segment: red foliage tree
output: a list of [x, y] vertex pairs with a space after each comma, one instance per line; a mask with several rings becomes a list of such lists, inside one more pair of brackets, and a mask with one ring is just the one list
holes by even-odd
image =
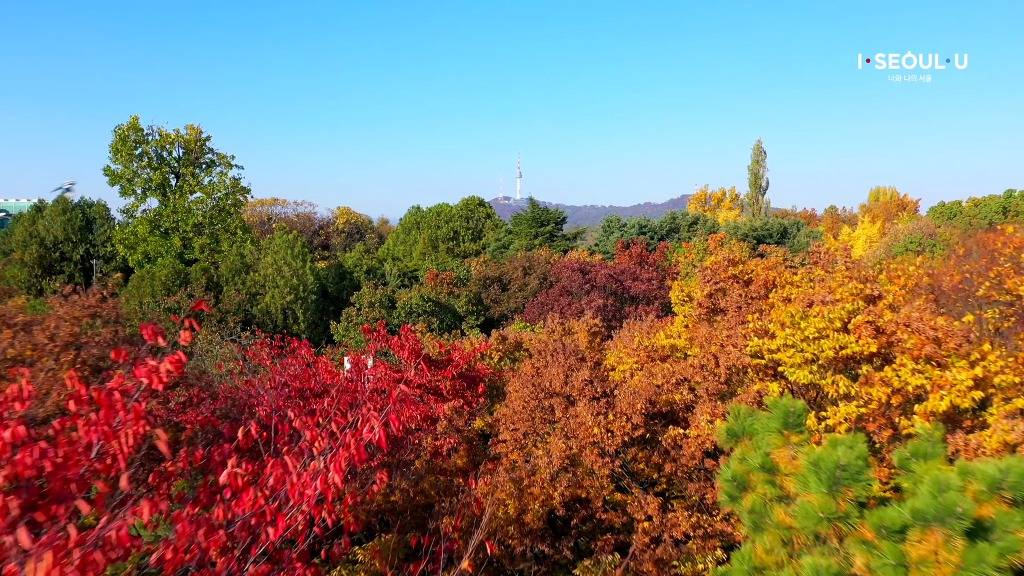
[[188, 567], [223, 573], [285, 571], [291, 573], [309, 572], [322, 560], [339, 561], [347, 550], [352, 535], [364, 525], [360, 505], [379, 494], [395, 471], [423, 451], [437, 459], [455, 447], [455, 442], [430, 434], [440, 421], [452, 414], [472, 409], [482, 399], [485, 370], [476, 363], [476, 351], [444, 347], [432, 355], [408, 327], [393, 337], [380, 327], [366, 333], [370, 345], [348, 371], [314, 352], [308, 342], [290, 339], [263, 340], [249, 350], [248, 357], [256, 373], [233, 386], [224, 386], [213, 392], [197, 388], [187, 391], [173, 419], [183, 426], [182, 449], [172, 463], [156, 472], [149, 482], [169, 487], [183, 477], [197, 476], [201, 479], [177, 499], [180, 506], [170, 517], [176, 536], [159, 544], [153, 558], [168, 572]]
[[650, 316], [661, 317], [670, 314], [669, 285], [674, 273], [668, 254], [669, 245], [663, 242], [655, 251], [648, 251], [643, 240], [635, 239], [629, 243], [620, 242], [613, 260], [609, 262], [595, 256], [572, 253], [556, 263], [551, 270], [551, 285], [539, 294], [525, 307], [524, 318], [529, 322], [540, 322], [550, 317], [575, 318], [590, 316], [598, 320], [604, 330], [609, 332], [618, 328], [628, 319]]
[[[37, 397], [27, 369], [20, 369], [19, 379], [0, 396], [0, 500], [0, 564], [5, 574], [51, 574], [65, 572], [85, 574], [102, 573], [110, 564], [127, 559], [133, 551], [131, 530], [136, 518], [148, 519], [155, 510], [153, 502], [136, 486], [153, 459], [146, 460], [151, 445], [170, 456], [165, 433], [156, 427], [147, 403], [183, 374], [187, 359], [180, 349], [138, 360], [130, 371], [118, 370], [104, 383], [88, 387], [73, 370], [64, 378], [68, 389], [65, 413], [44, 424], [34, 425], [29, 417]], [[143, 325], [142, 335], [150, 345], [164, 347], [167, 343], [162, 329], [154, 325]], [[125, 349], [115, 348], [109, 358], [125, 367], [130, 355]], [[183, 319], [182, 335], [198, 327], [192, 318]]]
[[[0, 493], [0, 518], [5, 536], [0, 539], [0, 564], [6, 573], [103, 572], [116, 562], [142, 562], [165, 573], [313, 573], [343, 558], [353, 535], [365, 525], [367, 507], [397, 473], [422, 454], [436, 459], [455, 449], [458, 439], [436, 433], [448, 417], [467, 413], [481, 401], [486, 370], [477, 361], [477, 349], [439, 346], [431, 351], [407, 328], [392, 336], [381, 327], [367, 332], [369, 346], [348, 371], [314, 352], [307, 342], [284, 339], [262, 339], [248, 350], [245, 377], [213, 388], [184, 374], [187, 358], [180, 348], [199, 325], [187, 316], [174, 346], [160, 327], [147, 323], [140, 331], [156, 354], [140, 358], [108, 380], [88, 387], [70, 372], [68, 414], [36, 428], [23, 418], [33, 401], [32, 387], [25, 373], [0, 399]], [[433, 546], [417, 557], [424, 567], [455, 545], [449, 542], [448, 549]], [[110, 355], [117, 361], [128, 362], [128, 352], [118, 349]], [[170, 436], [157, 426], [166, 422]]]

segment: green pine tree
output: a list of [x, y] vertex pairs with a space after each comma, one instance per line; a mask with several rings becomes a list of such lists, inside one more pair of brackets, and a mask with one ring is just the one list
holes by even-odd
[[729, 576], [776, 575], [871, 575], [904, 576], [920, 574], [1008, 576], [1019, 573], [1024, 559], [1024, 457], [1018, 455], [949, 463], [941, 426], [921, 428], [916, 438], [894, 453], [896, 496], [883, 497], [876, 487], [866, 439], [862, 434], [829, 435], [818, 445], [811, 444], [805, 425], [808, 412], [804, 402], [790, 398], [771, 399], [765, 412], [742, 406], [734, 407], [719, 434], [719, 443], [732, 453], [719, 472], [720, 504], [739, 517], [746, 541], [716, 573]]
[[567, 233], [564, 229], [567, 219], [565, 212], [559, 209], [542, 205], [531, 197], [528, 201], [527, 208], [512, 215], [508, 224], [493, 235], [488, 252], [491, 256], [500, 258], [544, 247], [560, 253], [568, 252], [575, 244], [580, 235], [580, 231]]

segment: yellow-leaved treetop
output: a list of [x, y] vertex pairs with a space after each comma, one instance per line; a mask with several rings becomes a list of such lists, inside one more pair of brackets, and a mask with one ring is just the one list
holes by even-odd
[[877, 447], [893, 446], [922, 422], [942, 422], [951, 432], [951, 445], [959, 452], [970, 455], [1002, 454], [1024, 449], [1024, 337], [1019, 327], [1024, 317], [1024, 236], [1014, 229], [1003, 229], [965, 238], [953, 252], [941, 258], [898, 259], [877, 267], [853, 257], [844, 248], [819, 246], [812, 251], [809, 265], [783, 278], [768, 299], [767, 314], [756, 322], [748, 347], [759, 388], [768, 395], [789, 394], [809, 402], [812, 432], [865, 430]]
[[743, 211], [743, 201], [735, 187], [726, 188], [722, 187], [712, 191], [708, 185], [704, 185], [693, 194], [688, 201], [687, 210], [692, 213], [699, 213], [713, 217], [720, 223], [732, 222], [741, 219]]
[[857, 225], [843, 225], [838, 234], [838, 242], [849, 246], [853, 255], [858, 258], [874, 255], [881, 244], [885, 235], [896, 225], [918, 215], [920, 201], [900, 192], [894, 187], [886, 186], [873, 187], [869, 192], [867, 201], [859, 207]]
[[346, 251], [351, 249], [357, 244], [374, 235], [374, 224], [371, 218], [346, 206], [341, 206], [334, 209], [331, 214], [331, 222], [335, 248], [340, 251]]

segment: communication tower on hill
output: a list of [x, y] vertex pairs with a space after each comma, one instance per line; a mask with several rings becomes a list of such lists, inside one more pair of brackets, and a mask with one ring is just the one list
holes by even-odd
[[516, 200], [521, 200], [521, 195], [522, 181], [523, 177], [521, 169], [521, 156], [517, 156], [517, 164], [516, 187]]

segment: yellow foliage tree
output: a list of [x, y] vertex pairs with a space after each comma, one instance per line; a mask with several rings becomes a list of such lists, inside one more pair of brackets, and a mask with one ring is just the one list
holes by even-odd
[[708, 185], [704, 185], [693, 194], [688, 201], [687, 210], [692, 213], [704, 214], [714, 218], [720, 223], [732, 222], [740, 219], [743, 211], [743, 201], [735, 187], [726, 188], [722, 187], [712, 191]]
[[388, 219], [381, 217], [375, 223], [370, 217], [347, 206], [341, 206], [334, 209], [331, 213], [331, 238], [334, 249], [341, 252], [349, 251], [362, 242], [366, 242], [374, 250], [381, 245], [393, 228]]
[[894, 186], [876, 186], [869, 191], [867, 202], [860, 205], [856, 225], [845, 224], [839, 230], [837, 242], [849, 246], [854, 257], [861, 258], [875, 255], [882, 243], [883, 237], [897, 224], [914, 217], [919, 214], [919, 201], [899, 192]]
[[[806, 400], [812, 410], [809, 425], [815, 432], [864, 430], [878, 446], [892, 446], [922, 422], [942, 422], [954, 432], [954, 446], [963, 453], [996, 454], [1019, 450], [1024, 444], [1024, 370], [1021, 331], [1009, 328], [1008, 319], [1017, 327], [1024, 316], [1024, 277], [1024, 237], [1001, 235], [988, 239], [976, 239], [960, 249], [972, 254], [948, 261], [923, 258], [890, 262], [879, 271], [841, 249], [820, 247], [813, 251], [809, 265], [783, 279], [768, 299], [767, 314], [756, 322], [748, 350], [754, 366], [758, 388], [768, 395], [789, 394]], [[987, 260], [975, 256], [980, 241], [989, 253]]]
[[355, 244], [373, 235], [373, 222], [370, 217], [346, 206], [341, 206], [334, 209], [331, 214], [332, 230], [335, 248], [341, 251], [350, 250]]
[[891, 224], [912, 215], [919, 214], [920, 201], [898, 191], [894, 186], [877, 186], [869, 190], [867, 202], [859, 206], [859, 214], [861, 218], [869, 218]]

